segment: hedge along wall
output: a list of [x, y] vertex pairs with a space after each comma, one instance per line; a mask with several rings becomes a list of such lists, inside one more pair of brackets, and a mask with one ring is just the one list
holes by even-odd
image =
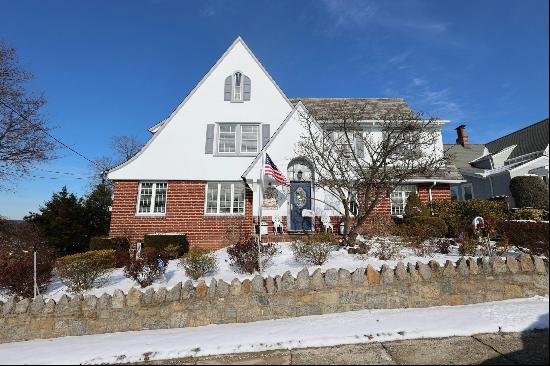
[[461, 259], [455, 264], [450, 261], [442, 268], [434, 260], [428, 264], [406, 265], [399, 263], [395, 269], [384, 266], [379, 272], [370, 266], [353, 271], [329, 269], [324, 273], [317, 269], [311, 276], [305, 268], [295, 278], [288, 272], [282, 276], [264, 278], [257, 276], [252, 280], [226, 282], [213, 280], [208, 287], [203, 280], [195, 286], [189, 281], [169, 289], [163, 288], [142, 292], [133, 288], [126, 295], [118, 289], [113, 295], [104, 294], [99, 298], [92, 295], [61, 298], [57, 303], [50, 299], [46, 303], [39, 297], [34, 300], [26, 299], [16, 302], [13, 298], [0, 306], [0, 343], [33, 339], [138, 330], [201, 326], [211, 324], [245, 322], [366, 309], [402, 308], [468, 304], [548, 294], [548, 268], [541, 258], [524, 255], [517, 259], [509, 257], [504, 261], [499, 256], [491, 260]]

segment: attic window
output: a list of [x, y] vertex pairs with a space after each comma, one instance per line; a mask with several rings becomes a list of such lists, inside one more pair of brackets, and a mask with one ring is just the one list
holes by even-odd
[[242, 86], [242, 73], [238, 72], [236, 72], [233, 77], [233, 101], [242, 101], [243, 99]]
[[225, 80], [224, 91], [224, 100], [232, 102], [241, 102], [250, 100], [251, 90], [251, 82], [250, 78], [239, 71], [235, 71], [232, 75], [227, 76]]

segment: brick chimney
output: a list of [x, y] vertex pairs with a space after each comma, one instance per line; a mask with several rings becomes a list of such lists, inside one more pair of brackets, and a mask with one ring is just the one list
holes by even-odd
[[456, 128], [457, 134], [457, 136], [456, 143], [461, 145], [464, 147], [468, 147], [468, 137], [465, 130], [466, 125], [462, 124]]

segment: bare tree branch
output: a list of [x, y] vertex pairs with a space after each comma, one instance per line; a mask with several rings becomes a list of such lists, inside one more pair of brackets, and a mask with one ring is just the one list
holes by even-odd
[[46, 121], [40, 112], [45, 102], [45, 97], [30, 94], [25, 88], [26, 82], [33, 78], [31, 74], [21, 69], [17, 61], [15, 49], [7, 47], [0, 41], [0, 185], [0, 189], [5, 188], [9, 181], [19, 178], [28, 174], [30, 169], [35, 163], [52, 159], [55, 145], [48, 135], [50, 130], [46, 125]]
[[439, 176], [445, 169], [446, 161], [443, 151], [437, 151], [439, 126], [436, 118], [425, 119], [420, 113], [397, 111], [388, 112], [376, 121], [364, 121], [366, 105], [349, 105], [343, 100], [332, 104], [329, 108], [301, 113], [300, 118], [305, 131], [298, 145], [296, 153], [309, 159], [315, 170], [315, 184], [328, 194], [338, 199], [340, 208], [334, 210], [345, 218], [344, 240], [348, 243], [355, 239], [357, 232], [382, 199], [386, 198], [395, 188], [411, 179]]

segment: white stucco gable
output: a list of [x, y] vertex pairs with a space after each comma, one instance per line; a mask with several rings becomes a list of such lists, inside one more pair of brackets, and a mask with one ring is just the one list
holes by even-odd
[[[206, 75], [168, 118], [151, 129], [155, 133], [138, 154], [125, 163], [111, 170], [108, 174], [109, 179], [118, 180], [239, 180], [242, 173], [251, 162], [254, 156], [220, 156], [215, 153], [211, 154], [205, 153], [207, 125], [223, 123], [236, 123], [240, 124], [255, 123], [270, 126], [270, 134], [274, 133], [292, 110], [293, 106], [239, 36]], [[251, 84], [250, 100], [242, 102], [233, 102], [224, 100], [224, 83], [227, 77], [232, 75], [237, 71], [250, 78]], [[218, 142], [217, 132], [214, 137], [214, 146]]]

